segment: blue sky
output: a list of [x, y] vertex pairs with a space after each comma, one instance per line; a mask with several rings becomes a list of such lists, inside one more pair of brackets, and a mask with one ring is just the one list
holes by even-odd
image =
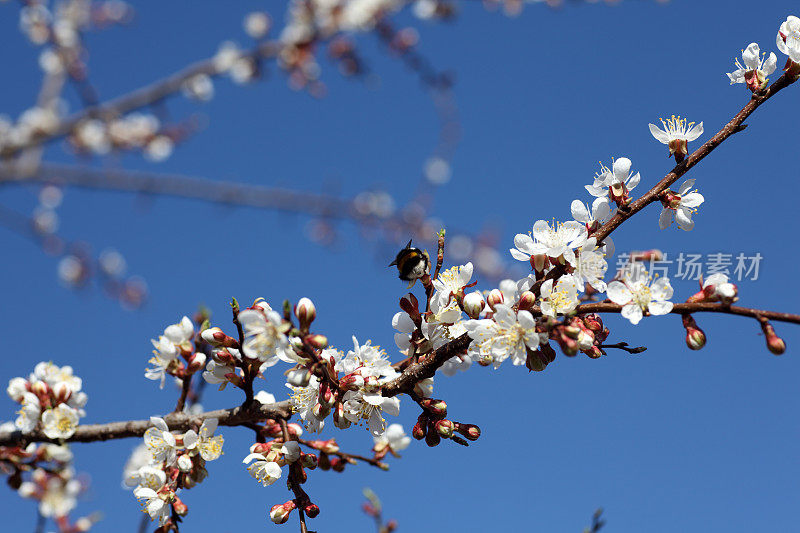
[[[789, 347], [782, 358], [767, 353], [757, 323], [740, 317], [696, 316], [710, 341], [700, 353], [687, 350], [679, 316], [646, 319], [636, 328], [617, 317], [608, 317], [613, 339], [649, 346], [638, 356], [614, 352], [599, 360], [560, 357], [542, 373], [476, 367], [453, 378], [437, 377], [436, 395], [447, 400], [452, 418], [480, 425], [484, 435], [467, 449], [446, 442], [433, 450], [415, 441], [388, 473], [360, 466], [341, 474], [314, 471], [306, 488], [323, 511], [311, 526], [321, 531], [371, 530], [371, 522], [359, 512], [362, 486], [374, 488], [403, 530], [516, 528], [535, 531], [581, 531], [597, 506], [605, 507], [609, 532], [794, 531], [800, 487], [797, 328], [775, 325]], [[673, 0], [668, 4], [629, 0], [617, 5], [571, 6], [555, 11], [531, 4], [519, 18], [508, 18], [466, 1], [453, 24], [423, 24], [404, 12], [395, 20], [419, 28], [422, 52], [439, 68], [453, 70], [462, 134], [452, 162], [453, 180], [437, 189], [434, 214], [448, 226], [477, 233], [487, 224], [499, 227], [501, 251], [538, 219], [567, 219], [572, 199], [590, 200], [583, 189], [602, 162], [626, 155], [642, 175], [641, 193], [671, 169], [665, 148], [650, 136], [646, 124], [676, 113], [705, 124], [705, 141], [749, 101], [747, 89], [727, 84], [734, 58], [753, 40], [772, 52], [778, 26], [798, 5], [787, 0], [704, 2]], [[160, 390], [143, 376], [152, 337], [202, 304], [209, 306], [223, 327], [232, 295], [245, 303], [262, 296], [274, 304], [308, 295], [318, 307], [317, 329], [345, 349], [352, 334], [393, 350], [391, 319], [405, 287], [386, 266], [393, 254], [384, 246], [364, 243], [357, 229], [343, 222], [339, 244], [332, 249], [313, 245], [303, 236], [307, 218], [166, 198], [144, 204], [125, 194], [67, 190], [60, 214], [63, 234], [99, 249], [114, 245], [149, 285], [152, 296], [144, 310], [127, 312], [95, 289], [75, 293], [59, 286], [53, 257], [2, 228], [0, 332], [10, 343], [0, 365], [4, 379], [27, 374], [40, 359], [73, 366], [89, 396], [86, 423], [139, 418], [170, 411], [176, 391]], [[177, 99], [168, 106], [173, 117], [203, 112], [209, 126], [180, 146], [168, 161], [155, 165], [132, 155], [104, 164], [322, 191], [335, 186], [346, 196], [375, 186], [387, 189], [401, 206], [413, 196], [423, 163], [436, 144], [438, 123], [432, 101], [413, 74], [366, 35], [357, 39], [380, 83], [374, 87], [340, 77], [331, 63], [321, 62], [328, 95], [319, 101], [288, 89], [283, 76], [273, 68], [267, 81], [243, 88], [221, 80], [214, 100], [201, 106]], [[670, 253], [759, 253], [764, 257], [759, 280], [739, 283], [741, 305], [792, 312], [800, 295], [793, 278], [800, 260], [792, 215], [796, 208], [798, 87], [789, 88], [755, 112], [746, 131], [736, 135], [690, 172], [705, 198], [692, 233], [658, 229], [658, 207], [651, 206], [614, 234], [618, 251], [656, 247]], [[246, 44], [240, 21], [249, 10], [266, 8], [281, 21], [281, 3], [241, 2], [232, 5], [206, 1], [187, 3], [141, 2], [134, 25], [94, 35], [88, 40], [92, 79], [102, 99], [116, 96], [214, 53], [219, 42], [232, 38]], [[252, 440], [248, 430], [224, 429], [225, 455], [209, 467], [210, 479], [184, 495], [190, 510], [185, 530], [231, 531], [269, 526], [267, 509], [289, 497], [281, 483], [264, 489], [250, 478], [241, 463]], [[134, 530], [141, 514], [132, 494], [119, 488], [121, 470], [134, 440], [75, 445], [76, 467], [91, 476], [92, 488], [79, 505], [78, 515], [98, 510], [106, 515], [96, 531]], [[30, 105], [39, 81], [35, 51], [16, 31], [17, 6], [0, 4], [0, 67], [6, 73], [1, 111], [15, 117]], [[0, 508], [9, 531], [34, 529], [35, 504], [5, 492]], [[35, 206], [36, 189], [0, 189], [0, 203], [28, 212]], [[348, 451], [365, 454], [372, 444], [367, 432], [330, 430]], [[237, 391], [208, 392], [203, 405], [210, 410], [240, 403]], [[677, 302], [697, 292], [694, 282], [674, 280]], [[409, 430], [418, 413], [406, 398], [398, 420]], [[74, 161], [59, 143], [46, 150], [48, 161]], [[284, 386], [275, 376], [263, 388], [282, 397]], [[15, 404], [5, 398], [0, 419], [12, 418]]]

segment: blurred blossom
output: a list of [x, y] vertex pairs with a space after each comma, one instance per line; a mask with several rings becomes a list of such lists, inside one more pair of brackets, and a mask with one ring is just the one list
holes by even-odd
[[156, 135], [146, 146], [144, 152], [145, 157], [151, 161], [156, 162], [160, 162], [169, 158], [173, 151], [174, 147], [174, 143], [171, 138], [164, 135]]
[[503, 272], [503, 261], [498, 251], [490, 247], [482, 246], [476, 250], [475, 257], [475, 263], [479, 271], [484, 275], [491, 277], [497, 277]]
[[41, 52], [38, 63], [40, 67], [45, 73], [52, 74], [58, 74], [64, 71], [64, 65], [62, 60], [58, 53], [51, 48], [47, 48]]
[[94, 153], [101, 154], [105, 154], [110, 151], [111, 145], [105, 123], [96, 119], [91, 119], [81, 123], [76, 127], [75, 134], [75, 140], [79, 145]]
[[248, 57], [243, 57], [236, 60], [230, 68], [230, 76], [235, 83], [242, 84], [252, 81], [256, 75], [256, 66], [254, 61]]
[[241, 54], [238, 45], [230, 41], [225, 41], [220, 46], [217, 53], [214, 58], [214, 65], [217, 71], [222, 72], [229, 70], [234, 64]]
[[429, 182], [435, 185], [441, 185], [446, 183], [450, 180], [451, 174], [451, 168], [449, 163], [444, 159], [435, 155], [427, 160], [424, 167], [424, 173]]
[[116, 250], [112, 248], [109, 248], [104, 250], [100, 253], [98, 261], [101, 269], [105, 274], [111, 277], [118, 277], [124, 274], [127, 266], [124, 257]]
[[32, 219], [34, 228], [35, 231], [40, 234], [52, 234], [57, 231], [59, 223], [58, 215], [51, 209], [44, 206], [37, 206], [34, 210]]
[[214, 87], [212, 79], [207, 74], [199, 74], [192, 77], [185, 82], [183, 90], [185, 95], [191, 98], [201, 101], [208, 101], [212, 99], [214, 95]]
[[148, 293], [148, 288], [147, 284], [143, 278], [136, 276], [131, 276], [124, 284], [119, 295], [121, 305], [126, 309], [133, 310], [141, 307], [147, 299]]
[[471, 257], [474, 246], [471, 239], [467, 236], [461, 235], [456, 235], [448, 240], [447, 245], [448, 253], [454, 262], [461, 262], [470, 257]]
[[60, 260], [57, 269], [58, 277], [61, 282], [69, 286], [75, 286], [79, 284], [84, 280], [86, 273], [85, 265], [81, 259], [74, 255], [67, 255]]
[[252, 12], [247, 15], [244, 21], [244, 28], [246, 33], [251, 37], [255, 39], [260, 39], [267, 35], [271, 25], [271, 21], [269, 15], [263, 12]]
[[51, 185], [47, 185], [40, 190], [38, 197], [40, 204], [44, 207], [50, 209], [54, 209], [61, 205], [63, 198], [63, 191], [59, 187]]

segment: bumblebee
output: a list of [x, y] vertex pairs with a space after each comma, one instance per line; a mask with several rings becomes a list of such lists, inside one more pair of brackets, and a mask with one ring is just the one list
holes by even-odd
[[427, 252], [411, 246], [412, 239], [409, 241], [405, 248], [399, 251], [394, 261], [392, 261], [388, 266], [396, 266], [399, 272], [399, 279], [410, 282], [409, 287], [413, 285], [415, 281], [429, 272], [430, 262]]

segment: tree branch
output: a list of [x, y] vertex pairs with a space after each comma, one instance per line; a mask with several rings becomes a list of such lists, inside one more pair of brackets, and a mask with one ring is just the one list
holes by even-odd
[[[220, 426], [237, 426], [252, 422], [269, 418], [278, 419], [288, 419], [292, 413], [290, 400], [277, 403], [248, 408], [240, 407], [211, 411], [195, 415], [191, 415], [181, 412], [168, 414], [163, 418], [171, 430], [184, 431], [190, 429], [195, 425], [201, 425], [204, 420], [217, 417]], [[149, 420], [134, 420], [100, 424], [80, 425], [74, 435], [62, 442], [91, 442], [132, 437], [141, 437], [152, 424]], [[31, 442], [44, 442], [61, 443], [62, 441], [48, 438], [40, 431], [24, 434], [18, 431], [11, 432], [0, 432], [0, 446], [23, 446]]]

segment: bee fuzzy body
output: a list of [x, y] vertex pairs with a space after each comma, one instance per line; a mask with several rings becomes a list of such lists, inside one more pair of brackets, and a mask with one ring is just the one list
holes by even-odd
[[415, 247], [411, 247], [411, 239], [405, 248], [399, 251], [393, 262], [388, 266], [396, 266], [398, 270], [400, 279], [406, 281], [413, 282], [428, 273], [429, 269], [430, 261], [427, 253]]

